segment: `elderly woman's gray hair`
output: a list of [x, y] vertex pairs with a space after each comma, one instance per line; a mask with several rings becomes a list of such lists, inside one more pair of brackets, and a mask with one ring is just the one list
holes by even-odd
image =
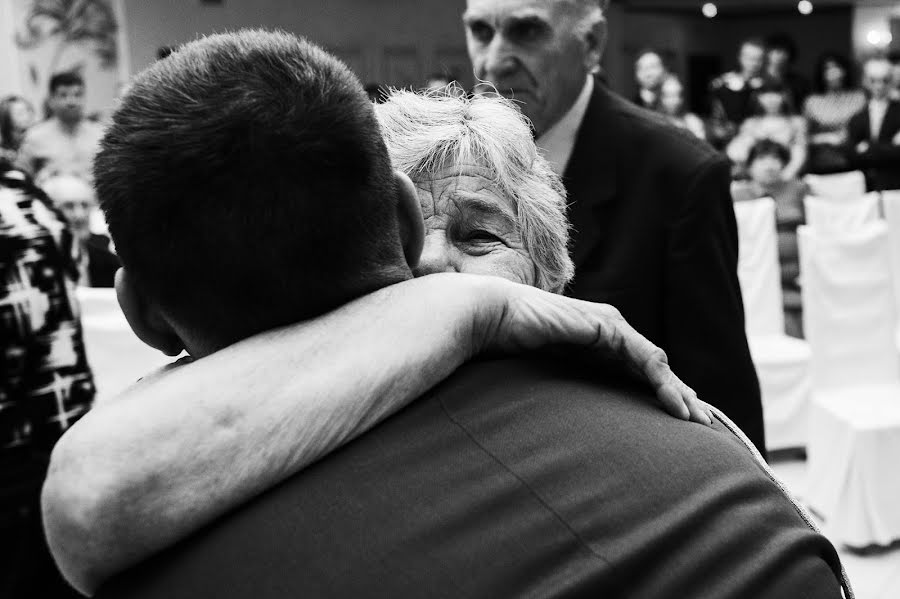
[[456, 97], [442, 92], [420, 93], [393, 90], [386, 102], [375, 107], [394, 167], [402, 171], [415, 181], [443, 168], [473, 164], [489, 169], [498, 188], [512, 200], [525, 248], [535, 264], [537, 288], [560, 293], [575, 273], [568, 251], [568, 222], [566, 216], [566, 193], [559, 177], [537, 150], [527, 121], [510, 101], [497, 97]]

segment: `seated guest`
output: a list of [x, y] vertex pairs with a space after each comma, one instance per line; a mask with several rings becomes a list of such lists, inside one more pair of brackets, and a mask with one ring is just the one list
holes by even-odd
[[863, 109], [866, 103], [866, 97], [863, 91], [855, 86], [852, 65], [845, 57], [832, 53], [826, 53], [820, 58], [816, 70], [816, 91], [808, 97], [803, 107], [803, 114], [807, 121], [809, 132], [809, 149], [808, 170], [813, 173], [828, 173], [846, 171], [849, 166], [844, 150], [847, 139], [847, 127], [851, 117]]
[[781, 272], [786, 334], [802, 339], [802, 308], [799, 284], [799, 259], [796, 228], [805, 222], [803, 200], [808, 192], [806, 185], [797, 179], [785, 179], [783, 173], [790, 156], [787, 148], [771, 140], [761, 140], [754, 145], [748, 156], [748, 167], [749, 181], [736, 183], [733, 189], [733, 197], [736, 202], [766, 197], [774, 198], [776, 206], [776, 222], [778, 238], [778, 252]]
[[34, 121], [34, 109], [28, 101], [20, 96], [11, 95], [0, 100], [0, 159], [4, 159], [9, 163], [17, 163], [19, 149], [27, 131]]
[[103, 130], [100, 125], [85, 118], [85, 86], [83, 78], [79, 74], [66, 72], [54, 75], [50, 78], [48, 103], [52, 114], [50, 118], [31, 127], [26, 134], [20, 150], [19, 164], [38, 179], [42, 171], [75, 173], [88, 179], [92, 176], [92, 164]]
[[728, 156], [738, 167], [739, 172], [745, 172], [750, 149], [760, 140], [770, 139], [790, 149], [790, 159], [781, 174], [785, 180], [797, 178], [805, 165], [807, 154], [807, 132], [806, 123], [803, 117], [790, 115], [786, 88], [781, 84], [766, 82], [754, 94], [754, 114], [742, 123], [739, 133], [728, 146], [727, 151]]
[[[832, 545], [816, 533], [773, 481], [743, 435], [718, 418], [713, 428], [660, 416], [634, 386], [561, 361], [492, 361], [469, 365], [420, 400], [346, 447], [109, 585], [101, 596], [437, 596], [565, 596], [622, 594], [633, 596], [840, 596], [840, 566]], [[368, 290], [409, 278], [418, 261], [425, 233], [418, 202], [431, 222], [420, 270], [455, 270], [464, 266], [552, 288], [567, 279], [558, 226], [559, 187], [539, 184], [552, 172], [535, 150], [526, 120], [500, 100], [425, 99], [438, 104], [425, 114], [418, 100], [408, 98], [382, 114], [382, 127], [409, 144], [392, 155], [411, 172], [424, 174], [416, 193], [394, 174], [361, 86], [341, 63], [289, 35], [244, 32], [193, 42], [139, 76], [114, 118], [97, 164], [98, 190], [125, 266], [118, 283], [126, 313], [142, 337], [171, 352], [181, 345], [203, 359], [156, 379], [219, 370], [216, 401], [200, 404], [194, 418], [181, 419], [183, 429], [202, 427], [208, 415], [223, 428], [214, 437], [194, 436], [194, 454], [208, 441], [229, 450], [226, 465], [202, 477], [215, 488], [234, 476], [259, 482], [250, 455], [271, 463], [274, 430], [293, 429], [290, 420], [253, 427], [254, 435], [234, 437], [243, 416], [263, 420], [268, 375], [256, 370], [261, 387], [219, 368], [260, 352], [284, 365], [285, 354], [264, 349], [289, 333], [283, 331], [224, 350], [223, 346], [287, 317], [310, 318]], [[248, 224], [263, 227], [280, 263], [262, 272], [245, 243]], [[253, 396], [239, 411], [220, 413], [221, 391], [236, 385]], [[202, 219], [210, 236], [178, 235], [169, 227], [174, 211], [188, 232]], [[410, 351], [403, 336], [375, 325], [389, 350]], [[355, 371], [341, 372], [342, 355], [336, 355], [328, 384], [358, 377]], [[233, 145], [248, 125], [270, 144]], [[179, 152], [157, 142], [179, 124]], [[392, 302], [382, 300], [366, 318], [381, 324]], [[412, 361], [393, 374], [402, 378], [430, 370]], [[508, 199], [540, 191], [533, 210]], [[436, 307], [425, 303], [417, 326], [426, 330]], [[284, 381], [295, 377], [302, 362], [276, 371]], [[199, 175], [203, 184], [187, 190], [182, 183]], [[186, 107], [182, 100], [189, 89], [198, 101]], [[120, 486], [125, 503], [140, 496]], [[163, 487], [180, 465], [170, 461]], [[164, 162], [168, 177], [149, 177]], [[131, 396], [109, 406], [137, 403]], [[166, 451], [164, 437], [151, 453]], [[60, 531], [47, 528], [52, 545]], [[160, 503], [160, 519], [172, 505]], [[208, 494], [190, 494], [202, 504]]]
[[807, 78], [795, 71], [794, 66], [797, 55], [797, 48], [792, 38], [784, 34], [775, 34], [766, 39], [766, 60], [765, 77], [769, 80], [783, 85], [787, 91], [787, 100], [792, 112], [797, 113], [801, 110], [810, 91], [810, 85]]
[[638, 105], [651, 110], [657, 110], [660, 99], [660, 89], [667, 72], [661, 56], [655, 50], [646, 50], [639, 54], [635, 62], [635, 79], [638, 85], [638, 90], [633, 101]]
[[119, 260], [110, 249], [111, 242], [108, 236], [91, 232], [91, 216], [97, 210], [94, 190], [88, 182], [76, 175], [54, 174], [43, 180], [41, 186], [56, 206], [63, 214], [74, 237], [73, 254], [79, 273], [78, 284], [90, 287], [113, 287], [115, 273], [120, 266]]
[[742, 43], [738, 56], [739, 70], [727, 72], [710, 82], [711, 118], [710, 139], [717, 148], [724, 148], [736, 134], [741, 123], [752, 114], [753, 94], [764, 84], [765, 44], [761, 39], [751, 38]]
[[863, 170], [866, 176], [868, 190], [900, 189], [900, 102], [890, 99], [891, 69], [890, 64], [886, 59], [874, 58], [865, 62], [864, 69], [864, 85], [869, 94], [865, 108], [851, 118], [848, 127], [847, 151], [851, 167]]
[[706, 132], [704, 123], [698, 116], [686, 110], [683, 94], [683, 86], [677, 76], [670, 75], [665, 78], [660, 89], [659, 110], [673, 125], [687, 130], [700, 139], [706, 139]]

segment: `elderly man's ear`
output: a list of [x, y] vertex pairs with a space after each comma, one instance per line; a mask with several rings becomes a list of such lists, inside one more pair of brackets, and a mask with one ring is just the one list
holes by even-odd
[[584, 54], [585, 67], [589, 73], [594, 72], [600, 68], [600, 63], [604, 53], [608, 35], [607, 23], [604, 17], [593, 23], [590, 29], [586, 32], [584, 42], [586, 46]]
[[134, 278], [129, 275], [124, 268], [120, 268], [115, 274], [115, 287], [119, 304], [130, 326], [141, 341], [154, 348], [170, 356], [177, 356], [185, 347], [184, 343], [154, 302], [142, 293]]
[[403, 173], [395, 170], [394, 175], [396, 184], [398, 220], [402, 245], [406, 262], [411, 270], [418, 265], [424, 247], [425, 225], [416, 189], [409, 177]]

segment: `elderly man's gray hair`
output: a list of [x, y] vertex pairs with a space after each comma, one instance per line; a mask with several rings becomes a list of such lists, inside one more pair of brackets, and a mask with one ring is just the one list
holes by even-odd
[[568, 226], [564, 187], [545, 159], [537, 152], [527, 120], [510, 101], [497, 97], [457, 97], [444, 93], [417, 93], [394, 90], [385, 102], [375, 107], [394, 167], [406, 173], [415, 181], [436, 172], [441, 168], [474, 164], [489, 169], [498, 188], [512, 200], [525, 248], [536, 265], [536, 287], [559, 293], [573, 276], [574, 268], [568, 252]]

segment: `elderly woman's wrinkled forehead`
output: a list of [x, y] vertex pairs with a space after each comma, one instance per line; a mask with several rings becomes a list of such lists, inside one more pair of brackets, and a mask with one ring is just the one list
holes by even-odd
[[496, 178], [496, 171], [481, 164], [463, 163], [465, 164], [445, 165], [430, 173], [422, 173], [413, 177], [413, 182], [418, 190], [424, 218], [428, 218], [436, 212], [435, 203], [449, 201], [457, 205], [463, 200], [471, 201], [478, 199], [481, 204], [493, 204], [508, 214], [511, 219], [515, 219], [516, 211], [515, 200], [502, 190]]

